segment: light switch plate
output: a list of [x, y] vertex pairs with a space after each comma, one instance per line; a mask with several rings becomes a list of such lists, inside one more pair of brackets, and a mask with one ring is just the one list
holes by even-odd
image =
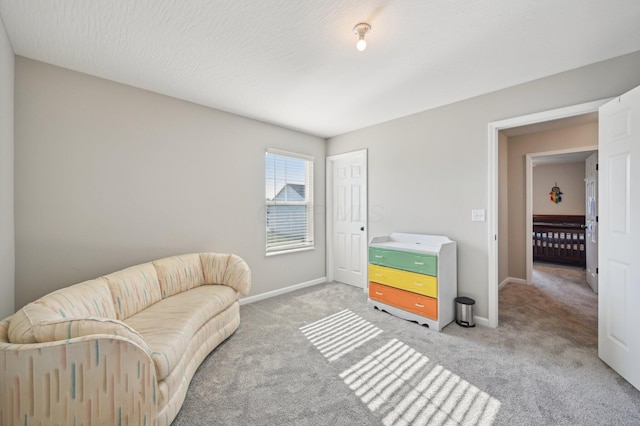
[[477, 221], [484, 222], [485, 220], [485, 210], [472, 210], [472, 221]]

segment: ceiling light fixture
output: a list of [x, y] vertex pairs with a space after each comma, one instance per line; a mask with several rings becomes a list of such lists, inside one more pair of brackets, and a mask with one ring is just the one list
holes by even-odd
[[367, 44], [365, 40], [365, 34], [371, 30], [371, 26], [366, 23], [360, 23], [355, 25], [353, 29], [354, 34], [358, 35], [358, 40], [356, 44], [357, 51], [365, 51]]

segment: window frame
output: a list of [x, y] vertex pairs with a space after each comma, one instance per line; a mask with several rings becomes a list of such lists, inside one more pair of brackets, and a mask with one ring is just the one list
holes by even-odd
[[[314, 214], [314, 189], [315, 157], [308, 155], [276, 149], [268, 148], [265, 152], [265, 169], [264, 173], [265, 183], [265, 217], [265, 255], [270, 256], [310, 250], [315, 250], [314, 225], [315, 221]], [[275, 192], [272, 200], [267, 199], [267, 183], [269, 178], [268, 173], [267, 161], [270, 155], [281, 157], [301, 160], [305, 161], [305, 201], [276, 201], [274, 197], [278, 194]], [[268, 213], [269, 207], [274, 205], [306, 206], [305, 241], [296, 243], [275, 245], [269, 243]]]

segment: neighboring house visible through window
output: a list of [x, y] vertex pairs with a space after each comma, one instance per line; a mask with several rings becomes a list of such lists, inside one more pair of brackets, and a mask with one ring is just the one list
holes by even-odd
[[266, 205], [266, 253], [270, 254], [287, 251], [310, 248], [314, 247], [313, 234], [313, 157], [269, 149], [266, 153], [265, 159]]

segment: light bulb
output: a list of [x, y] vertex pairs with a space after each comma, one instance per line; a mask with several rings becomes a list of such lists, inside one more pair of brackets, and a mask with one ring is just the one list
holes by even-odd
[[367, 44], [363, 37], [362, 39], [361, 37], [357, 42], [356, 45], [357, 50], [360, 51], [364, 51], [366, 48]]
[[358, 23], [353, 29], [354, 34], [358, 36], [358, 40], [356, 44], [357, 51], [365, 51], [367, 44], [365, 40], [365, 35], [371, 28], [369, 24], [365, 23]]

